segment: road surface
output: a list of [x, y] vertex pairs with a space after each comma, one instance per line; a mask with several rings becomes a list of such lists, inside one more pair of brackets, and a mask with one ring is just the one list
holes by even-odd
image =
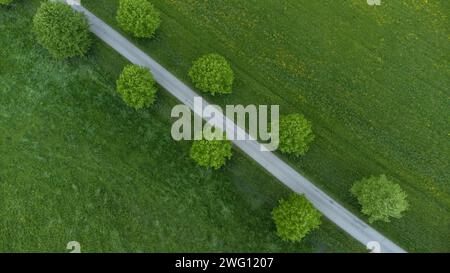
[[[248, 140], [233, 141], [235, 145], [293, 191], [306, 196], [313, 204], [325, 216], [350, 235], [365, 246], [379, 243], [381, 252], [390, 253], [401, 253], [405, 251], [354, 215], [335, 201], [286, 163], [271, 152], [265, 152], [261, 151], [259, 142], [247, 136]], [[91, 31], [102, 40], [131, 62], [135, 64], [149, 68], [157, 82], [181, 102], [194, 110], [194, 98], [200, 96], [146, 54], [109, 26], [86, 9], [72, 0], [67, 0], [72, 7], [74, 9], [85, 14], [90, 24]], [[236, 128], [232, 122], [223, 116], [219, 116], [216, 120], [226, 121], [226, 130], [228, 134], [237, 129], [239, 134], [246, 134], [242, 129]], [[205, 108], [208, 104], [204, 99], [203, 105]]]

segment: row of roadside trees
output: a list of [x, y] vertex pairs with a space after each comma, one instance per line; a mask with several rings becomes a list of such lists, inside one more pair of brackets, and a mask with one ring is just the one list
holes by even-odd
[[[85, 56], [92, 44], [88, 23], [84, 15], [74, 11], [65, 4], [53, 2], [44, 2], [37, 12], [33, 20], [33, 31], [36, 35], [37, 41], [55, 58], [60, 60], [78, 56]], [[370, 222], [379, 221], [388, 221], [392, 218], [400, 218], [408, 206], [406, 193], [396, 184], [388, 179], [385, 175], [367, 178], [355, 183], [350, 191], [362, 206], [362, 213], [368, 216]], [[302, 240], [308, 233], [320, 226], [322, 216], [304, 196], [294, 194], [288, 198], [280, 200], [278, 205], [272, 212], [272, 217], [276, 225], [278, 235], [285, 240], [295, 242]], [[207, 54], [194, 62], [188, 74], [196, 88], [203, 92], [207, 92], [213, 95], [232, 93], [234, 78], [234, 73], [230, 65], [225, 58], [217, 54]], [[152, 75], [148, 69], [134, 65], [127, 65], [117, 80], [117, 91], [127, 105], [137, 110], [150, 107], [156, 101], [157, 87]], [[148, 0], [120, 0], [116, 18], [119, 25], [123, 30], [139, 38], [153, 38], [161, 23], [160, 13]], [[280, 117], [280, 151], [296, 157], [305, 155], [315, 137], [313, 132], [311, 123], [301, 114], [291, 114]], [[208, 140], [194, 141], [190, 151], [190, 157], [199, 165], [206, 168], [221, 169], [232, 156], [232, 145], [230, 141]], [[0, 0], [1, 5], [11, 4], [12, 0]]]

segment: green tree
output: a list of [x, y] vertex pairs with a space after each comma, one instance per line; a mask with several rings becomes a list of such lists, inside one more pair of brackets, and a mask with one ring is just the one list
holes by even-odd
[[0, 5], [8, 5], [12, 3], [14, 1], [12, 0], [0, 0]]
[[277, 233], [283, 240], [293, 242], [299, 242], [311, 231], [318, 228], [321, 223], [321, 213], [302, 195], [292, 194], [287, 200], [281, 199], [278, 206], [272, 211], [272, 217], [276, 225]]
[[200, 166], [217, 170], [218, 169], [225, 165], [227, 160], [231, 159], [232, 155], [232, 143], [227, 140], [198, 140], [194, 141], [190, 151], [190, 157]]
[[146, 108], [153, 104], [156, 98], [157, 88], [154, 80], [152, 75], [148, 69], [135, 65], [129, 65], [124, 68], [122, 73], [119, 77], [117, 81], [117, 91], [122, 97], [126, 104], [136, 109]]
[[132, 33], [135, 37], [142, 38], [149, 38], [153, 37], [161, 22], [160, 17], [160, 13], [149, 1], [145, 0], [120, 0], [118, 10], [116, 15], [116, 19], [120, 27], [127, 32]]
[[298, 156], [302, 156], [308, 151], [310, 143], [314, 140], [315, 137], [313, 133], [311, 123], [305, 119], [303, 115], [299, 114], [292, 114], [284, 116], [280, 117], [279, 125], [280, 143], [279, 148], [281, 152]]
[[78, 56], [82, 56], [86, 54], [90, 47], [92, 42], [90, 36], [89, 26], [87, 21], [83, 14], [75, 11], [69, 6], [63, 3], [55, 2], [44, 2], [38, 10], [33, 20], [33, 30], [36, 35], [38, 42], [51, 53], [52, 56], [58, 59], [63, 59]]
[[366, 178], [358, 182], [354, 183], [350, 191], [355, 196], [362, 207], [362, 213], [363, 213], [369, 216], [369, 222], [371, 223], [378, 220], [386, 222], [390, 221], [389, 217], [398, 218], [402, 218], [402, 212], [406, 211], [408, 208], [407, 194], [401, 189], [400, 185], [391, 182], [385, 175], [382, 175], [377, 177], [373, 176], [369, 178]]
[[193, 65], [189, 71], [189, 75], [196, 88], [204, 92], [209, 92], [214, 95], [216, 94], [228, 94], [232, 92], [232, 87], [234, 80], [234, 75], [233, 71], [231, 67], [225, 58], [217, 54], [209, 54], [202, 57], [195, 61]]

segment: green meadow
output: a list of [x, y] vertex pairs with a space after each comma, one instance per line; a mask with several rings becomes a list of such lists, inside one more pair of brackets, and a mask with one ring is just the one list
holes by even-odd
[[290, 194], [286, 188], [238, 151], [234, 151], [233, 160], [220, 172], [201, 169], [189, 157], [190, 142], [174, 142], [170, 135], [171, 124], [170, 111], [177, 102], [163, 90], [159, 90], [157, 103], [148, 110], [135, 111], [127, 107], [115, 91], [115, 80], [127, 62], [97, 39], [88, 57], [56, 62], [36, 42], [30, 29], [33, 16], [40, 1], [21, 1], [9, 8], [0, 8], [0, 252], [68, 252], [65, 245], [70, 241], [80, 241], [82, 252], [341, 252], [365, 251], [362, 246], [325, 219], [320, 229], [313, 232], [300, 244], [283, 243], [276, 235], [270, 212], [280, 198]]
[[[446, 0], [423, 1], [417, 0], [382, 0], [381, 6], [369, 6], [366, 0], [347, 0], [343, 1], [325, 0], [229, 0], [225, 1], [203, 0], [151, 0], [162, 13], [162, 26], [153, 40], [132, 39], [135, 43], [188, 84], [187, 72], [193, 61], [203, 54], [215, 52], [225, 56], [231, 63], [237, 78], [232, 95], [208, 97], [210, 101], [220, 104], [278, 104], [284, 114], [300, 112], [312, 121], [316, 139], [308, 154], [301, 158], [283, 157], [328, 193], [354, 212], [359, 213], [359, 206], [349, 192], [352, 183], [367, 176], [385, 174], [400, 184], [409, 194], [410, 209], [403, 218], [389, 223], [374, 223], [375, 227], [409, 251], [450, 251], [450, 104], [450, 2]], [[111, 25], [116, 27], [115, 16], [118, 0], [83, 0], [84, 5]]]

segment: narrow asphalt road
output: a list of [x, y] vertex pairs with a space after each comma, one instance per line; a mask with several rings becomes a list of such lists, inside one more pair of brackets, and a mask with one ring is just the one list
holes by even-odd
[[[329, 219], [354, 238], [366, 246], [370, 242], [378, 242], [380, 246], [380, 251], [388, 253], [401, 253], [405, 251], [354, 215], [335, 201], [287, 164], [271, 152], [262, 152], [258, 142], [249, 137], [244, 141], [234, 141], [234, 144], [284, 184], [295, 192], [305, 195], [314, 205], [319, 210]], [[120, 34], [114, 30], [105, 23], [83, 7], [78, 5], [71, 0], [67, 0], [69, 4], [72, 4], [72, 8], [85, 14], [90, 23], [92, 32], [132, 63], [149, 68], [153, 74], [156, 81], [180, 101], [194, 110], [194, 98], [200, 96], [142, 51], [135, 46]], [[232, 133], [236, 129], [238, 134], [247, 134], [241, 128], [236, 128], [232, 122], [225, 117], [217, 117], [216, 122], [220, 121], [222, 122], [226, 121], [226, 130], [228, 134]], [[203, 100], [203, 108], [209, 104]]]

